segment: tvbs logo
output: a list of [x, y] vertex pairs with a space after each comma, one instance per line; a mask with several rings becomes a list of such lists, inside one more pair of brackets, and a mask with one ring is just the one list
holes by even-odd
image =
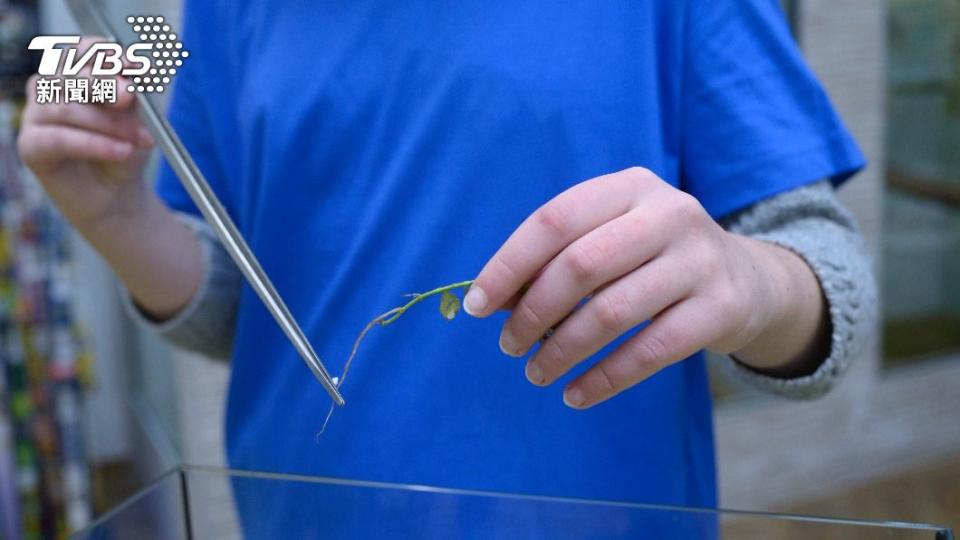
[[143, 93], [163, 93], [189, 54], [161, 16], [127, 17], [127, 22], [140, 39], [126, 47], [114, 42], [98, 42], [81, 52], [78, 47], [81, 41], [81, 36], [37, 36], [28, 44], [29, 49], [42, 51], [36, 82], [36, 103], [112, 103], [117, 101], [116, 76], [126, 77], [129, 81], [125, 91]]

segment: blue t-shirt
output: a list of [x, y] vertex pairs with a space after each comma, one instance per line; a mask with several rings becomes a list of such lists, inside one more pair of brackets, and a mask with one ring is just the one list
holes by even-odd
[[[359, 332], [371, 318], [405, 301], [403, 295], [472, 277], [523, 219], [543, 203], [581, 180], [639, 165], [696, 196], [716, 218], [773, 195], [829, 176], [839, 183], [863, 165], [862, 156], [798, 52], [775, 0], [620, 0], [558, 4], [541, 0], [442, 3], [423, 1], [233, 2], [187, 1], [183, 39], [191, 54], [176, 77], [170, 119], [331, 372], [339, 373]], [[480, 321], [465, 315], [447, 323], [432, 304], [416, 306], [393, 325], [370, 332], [343, 388], [347, 405], [336, 412], [325, 434], [316, 438], [330, 401], [252, 291], [245, 285], [238, 313], [226, 426], [229, 465], [236, 468], [526, 493], [705, 506], [717, 504], [711, 403], [702, 356], [676, 364], [616, 398], [584, 412], [562, 405], [563, 381], [543, 390], [523, 377], [524, 362], [503, 356], [496, 345], [504, 314]], [[158, 192], [177, 210], [196, 211], [166, 165], [161, 167]], [[255, 500], [239, 497], [240, 511], [279, 516], [294, 503], [281, 494]]]

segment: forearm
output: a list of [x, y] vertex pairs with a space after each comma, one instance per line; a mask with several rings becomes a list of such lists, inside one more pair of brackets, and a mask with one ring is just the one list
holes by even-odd
[[105, 259], [129, 291], [140, 308], [148, 315], [158, 320], [168, 318], [186, 306], [199, 287], [204, 275], [204, 265], [200, 243], [196, 237], [157, 196], [148, 190], [143, 190], [141, 194], [127, 199], [123, 208], [118, 208], [90, 223], [74, 222], [75, 226], [81, 234]]
[[187, 304], [174, 315], [160, 319], [145, 315], [143, 308], [135, 305], [128, 291], [122, 298], [129, 314], [142, 325], [179, 347], [200, 353], [211, 358], [226, 360], [230, 357], [236, 323], [236, 315], [241, 294], [242, 274], [216, 238], [209, 226], [200, 218], [186, 214], [176, 214], [176, 219], [187, 227], [201, 247], [203, 274], [200, 285]]

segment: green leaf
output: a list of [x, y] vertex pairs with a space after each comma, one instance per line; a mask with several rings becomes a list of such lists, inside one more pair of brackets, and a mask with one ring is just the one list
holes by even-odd
[[440, 309], [442, 316], [448, 320], [453, 320], [461, 306], [461, 302], [457, 296], [448, 291], [444, 291], [441, 296]]

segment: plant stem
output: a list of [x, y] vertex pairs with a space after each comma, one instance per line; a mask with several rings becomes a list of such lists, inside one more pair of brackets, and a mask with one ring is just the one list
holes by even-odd
[[[427, 292], [414, 295], [412, 299], [406, 304], [396, 309], [396, 311], [392, 310], [393, 315], [379, 322], [380, 326], [385, 326], [391, 324], [412, 306], [432, 296], [460, 288], [467, 288], [473, 283], [473, 279], [459, 282], [436, 288]], [[376, 318], [371, 322], [377, 322]]]

